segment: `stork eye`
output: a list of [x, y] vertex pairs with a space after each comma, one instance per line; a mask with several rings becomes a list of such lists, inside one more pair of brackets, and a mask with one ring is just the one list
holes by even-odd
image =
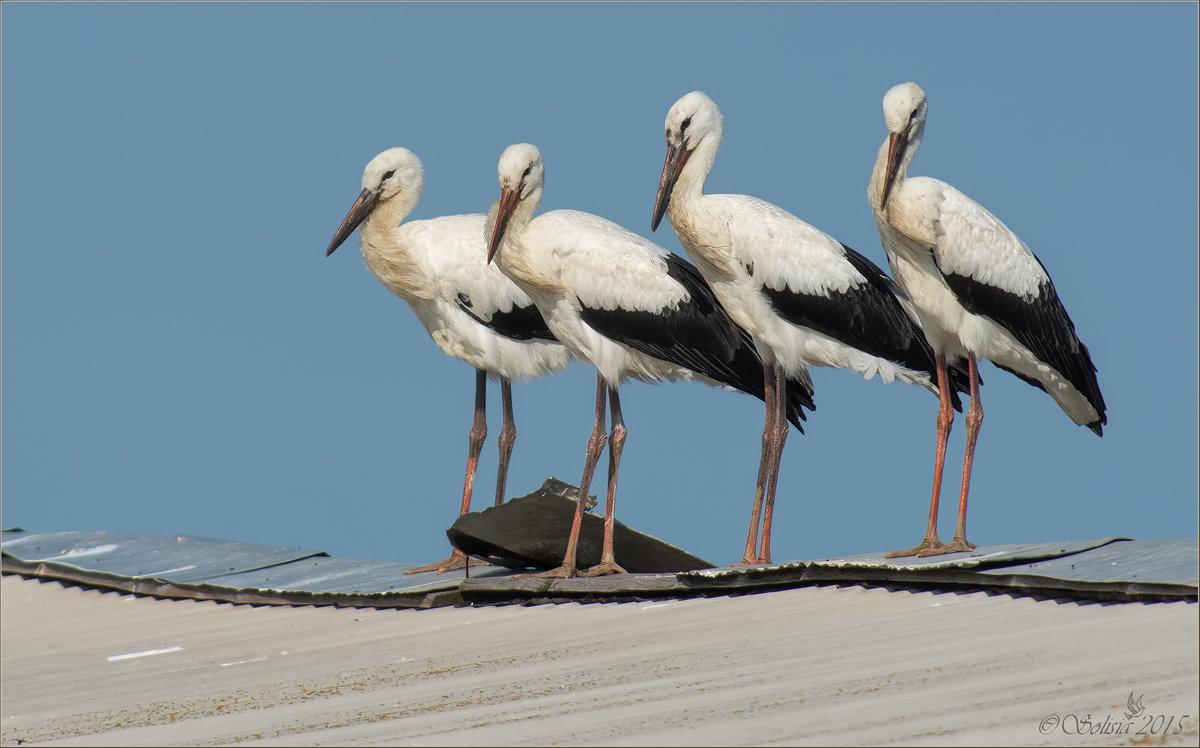
[[685, 118], [681, 124], [680, 130], [681, 134], [687, 129], [690, 124], [692, 120], [691, 115], [690, 117]]
[[383, 175], [382, 181], [385, 181], [389, 179], [395, 174], [395, 170], [390, 170]]
[[523, 180], [529, 176], [531, 172], [532, 168], [532, 164], [528, 166], [527, 166], [522, 175], [522, 180]]

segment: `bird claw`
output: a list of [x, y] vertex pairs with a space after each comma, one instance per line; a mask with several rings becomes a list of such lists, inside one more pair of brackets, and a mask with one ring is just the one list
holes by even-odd
[[917, 553], [917, 557], [925, 557], [970, 551], [976, 548], [974, 544], [967, 541], [963, 538], [955, 538], [951, 543], [942, 545], [938, 547], [924, 550]]
[[530, 575], [522, 574], [515, 575], [516, 578], [537, 578], [560, 579], [567, 579], [579, 576], [578, 570], [573, 566], [569, 567], [565, 565], [554, 569]]
[[761, 557], [755, 558], [744, 556], [742, 560], [730, 565], [732, 568], [747, 567], [751, 566], [768, 565], [771, 563], [770, 559]]
[[892, 551], [884, 555], [885, 558], [921, 557], [947, 552], [938, 550], [947, 547], [935, 537], [925, 539], [918, 545], [910, 549]]
[[587, 577], [595, 577], [613, 574], [627, 574], [628, 572], [614, 562], [602, 562], [580, 573], [580, 576]]
[[461, 570], [467, 567], [468, 563], [472, 566], [487, 566], [491, 564], [475, 559], [468, 559], [468, 557], [456, 551], [456, 552], [444, 560], [405, 571], [406, 575], [436, 571], [440, 574], [452, 571]]

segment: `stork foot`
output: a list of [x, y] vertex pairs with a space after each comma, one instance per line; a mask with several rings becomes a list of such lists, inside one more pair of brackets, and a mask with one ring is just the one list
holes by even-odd
[[514, 576], [520, 578], [524, 577], [535, 578], [564, 579], [573, 578], [580, 575], [575, 566], [568, 566], [564, 565], [554, 569], [534, 574], [518, 574]]
[[956, 537], [951, 543], [942, 545], [940, 547], [923, 550], [915, 554], [919, 557], [926, 557], [974, 550], [977, 547], [963, 538]]
[[602, 562], [580, 573], [580, 576], [587, 577], [595, 577], [613, 574], [627, 574], [628, 572], [614, 562]]
[[937, 550], [948, 546], [939, 541], [936, 537], [931, 538], [927, 538], [918, 545], [909, 549], [893, 551], [885, 554], [884, 558], [922, 557], [930, 555], [937, 555], [946, 551]]
[[435, 571], [439, 573], [444, 573], [464, 569], [469, 565], [473, 567], [490, 565], [489, 563], [476, 559], [470, 559], [461, 552], [456, 550], [451, 556], [441, 561], [405, 571], [406, 575]]

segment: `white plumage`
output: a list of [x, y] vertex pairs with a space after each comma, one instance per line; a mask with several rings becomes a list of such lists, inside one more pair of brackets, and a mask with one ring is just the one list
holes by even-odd
[[[508, 463], [516, 433], [512, 417], [511, 381], [559, 371], [566, 367], [570, 354], [551, 334], [528, 296], [485, 260], [484, 215], [455, 215], [400, 224], [416, 206], [424, 187], [424, 170], [418, 158], [405, 148], [390, 148], [372, 159], [364, 170], [361, 193], [327, 248], [330, 255], [360, 226], [361, 249], [367, 266], [379, 281], [408, 304], [440, 349], [477, 369], [475, 418], [469, 439], [469, 452], [461, 514], [469, 511], [478, 456], [486, 435], [485, 398], [487, 377], [500, 378], [504, 424], [499, 438], [500, 460], [497, 477], [496, 504], [504, 499]], [[463, 568], [467, 558], [456, 550], [448, 559], [409, 572]]]
[[971, 404], [966, 417], [968, 432], [955, 540], [947, 546], [936, 539], [936, 524], [942, 464], [952, 417], [943, 401], [939, 415], [937, 469], [926, 536], [919, 546], [890, 555], [932, 555], [974, 548], [965, 538], [965, 517], [975, 442], [983, 416], [978, 396], [977, 360], [987, 359], [1046, 391], [1077, 424], [1089, 426], [1099, 436], [1106, 421], [1105, 407], [1088, 350], [1079, 339], [1044, 267], [1026, 245], [995, 216], [948, 184], [932, 178], [906, 176], [923, 138], [927, 109], [926, 95], [916, 84], [906, 83], [893, 87], [884, 97], [883, 108], [889, 135], [880, 148], [868, 185], [868, 200], [895, 278], [912, 299], [936, 354], [940, 375], [947, 364], [966, 358], [971, 380]]
[[[693, 378], [694, 373], [687, 368], [642, 353], [605, 336], [582, 320], [582, 307], [611, 311], [622, 310], [655, 313], [663, 309], [674, 310], [690, 299], [686, 289], [667, 275], [666, 251], [604, 219], [580, 211], [557, 210], [535, 218], [523, 235], [512, 229], [505, 233], [524, 250], [522, 259], [515, 259], [516, 250], [497, 253], [495, 264], [533, 297], [552, 331], [576, 356], [594, 363], [607, 384], [615, 388], [627, 377], [650, 382]], [[535, 268], [532, 273], [522, 272], [525, 267]]]
[[[587, 453], [576, 516], [563, 565], [546, 576], [575, 576], [575, 552], [583, 503], [598, 455], [604, 444], [605, 397], [610, 398], [613, 423], [604, 545], [600, 564], [583, 573], [593, 575], [623, 571], [615, 562], [612, 545], [612, 527], [617, 471], [625, 432], [618, 399], [618, 385], [628, 377], [649, 381], [699, 379], [717, 386], [741, 390], [762, 398], [763, 367], [748, 335], [733, 323], [694, 267], [649, 241], [599, 217], [577, 211], [557, 210], [532, 218], [543, 195], [544, 165], [537, 147], [519, 143], [506, 149], [497, 164], [502, 195], [488, 214], [489, 257], [534, 300], [554, 335], [578, 356], [592, 362], [598, 371], [595, 422]], [[802, 406], [812, 408], [811, 390], [797, 382], [797, 396], [788, 401], [786, 417], [799, 428]]]
[[[652, 220], [655, 229], [665, 212], [679, 240], [732, 317], [752, 335], [764, 361], [791, 377], [807, 380], [809, 366], [827, 366], [852, 370], [868, 378], [878, 375], [886, 382], [896, 379], [935, 391], [933, 353], [923, 338], [910, 305], [881, 270], [863, 256], [773, 204], [745, 195], [707, 195], [702, 190], [723, 138], [723, 119], [717, 104], [698, 90], [682, 97], [671, 107], [666, 120], [667, 155]], [[784, 436], [768, 398], [767, 424], [764, 433], [764, 465], [760, 470], [744, 564], [769, 562], [770, 522]], [[765, 496], [762, 551], [756, 549], [759, 514]]]
[[[748, 195], [702, 195], [704, 206], [693, 211], [696, 220], [675, 231], [689, 255], [710, 254], [714, 248], [721, 252], [721, 268], [704, 275], [732, 317], [752, 333], [763, 354], [779, 360], [785, 372], [807, 378], [807, 366], [826, 366], [854, 370], [868, 379], [878, 373], [886, 383], [895, 379], [931, 387], [928, 372], [904, 367], [896, 361], [864, 351], [834, 336], [786, 320], [763, 290], [768, 289], [793, 295], [834, 299], [869, 289], [867, 278], [846, 258], [846, 248], [831, 237], [772, 204]], [[681, 195], [671, 203], [680, 205], [675, 214], [685, 213], [691, 206], [686, 192], [680, 193], [677, 183], [674, 194]], [[702, 269], [717, 262], [697, 263]], [[719, 245], [713, 240], [718, 236], [724, 241]]]
[[[496, 269], [488, 267], [482, 255], [484, 214], [448, 216], [405, 223], [388, 232], [377, 226], [364, 226], [362, 246], [365, 263], [378, 280], [408, 303], [437, 345], [446, 353], [492, 375], [510, 380], [537, 377], [564, 369], [569, 356], [561, 344], [552, 339], [535, 337], [524, 339], [509, 337], [486, 325], [495, 315], [506, 315], [532, 308], [532, 300]], [[390, 270], [402, 262], [399, 256], [405, 253], [421, 274], [407, 279], [395, 277]]]

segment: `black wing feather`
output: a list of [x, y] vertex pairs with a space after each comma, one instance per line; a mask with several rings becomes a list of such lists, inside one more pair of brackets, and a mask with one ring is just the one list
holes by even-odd
[[494, 311], [486, 319], [472, 312], [470, 300], [464, 299], [461, 293], [457, 306], [479, 323], [510, 339], [519, 341], [535, 339], [556, 340], [535, 305], [520, 306], [514, 305], [510, 312]]
[[[606, 337], [647, 355], [685, 367], [708, 378], [764, 400], [764, 368], [750, 335], [736, 324], [720, 304], [696, 268], [675, 254], [667, 256], [668, 275], [685, 287], [690, 299], [674, 309], [663, 309], [656, 312], [597, 309], [581, 304], [581, 314], [585, 322]], [[811, 388], [798, 380], [788, 380], [788, 420], [803, 434], [800, 421], [806, 418], [802, 408], [815, 409]]]
[[[903, 293], [892, 279], [866, 257], [843, 244], [846, 258], [866, 279], [866, 283], [841, 293], [818, 295], [796, 293], [786, 288], [776, 289], [766, 286], [762, 289], [776, 311], [788, 322], [814, 330], [874, 356], [894, 362], [911, 370], [928, 372], [932, 382], [936, 383], [936, 364], [935, 355], [918, 324], [908, 316], [899, 300]], [[956, 411], [962, 408], [958, 393], [970, 391], [967, 373], [957, 366], [949, 367], [951, 401]]]
[[[1046, 282], [1039, 286], [1037, 295], [1031, 298], [1023, 297], [980, 282], [971, 277], [952, 273], [943, 273], [946, 282], [967, 311], [991, 319], [1009, 332], [1039, 359], [1063, 375], [1088, 401], [1099, 414], [1098, 421], [1088, 425], [1097, 435], [1102, 435], [1102, 426], [1107, 423], [1106, 408], [1096, 377], [1096, 370], [1086, 346], [1079, 340], [1072, 322], [1060, 300], [1048, 273]], [[1044, 390], [1040, 383], [1021, 378]]]

